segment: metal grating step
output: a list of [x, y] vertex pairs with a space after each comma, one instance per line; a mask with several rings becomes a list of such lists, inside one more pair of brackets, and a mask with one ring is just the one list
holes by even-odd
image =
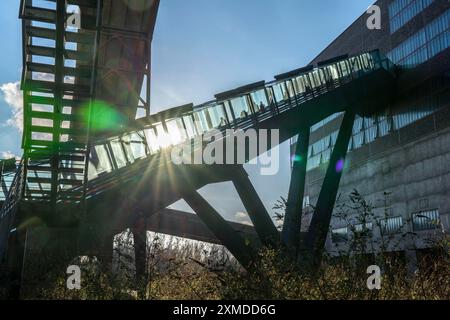
[[[84, 170], [85, 169], [77, 168], [62, 167], [58, 168], [59, 173], [60, 172], [67, 173], [79, 174], [83, 174]], [[49, 172], [54, 171], [53, 167], [45, 166], [34, 165], [30, 165], [27, 167], [29, 171], [30, 170], [36, 171]]]
[[[55, 114], [56, 113], [48, 112], [34, 111], [30, 111], [29, 113], [30, 117], [34, 118], [45, 119], [54, 120]], [[68, 114], [62, 114], [64, 113], [58, 115], [62, 121], [69, 121], [72, 123], [84, 122], [80, 115]]]
[[[27, 54], [55, 58], [56, 54], [56, 49], [51, 47], [42, 46], [36, 45], [27, 45], [26, 50]], [[64, 52], [64, 56], [68, 59], [86, 62], [92, 60], [92, 52], [88, 51], [80, 51], [65, 49]]]
[[[66, 3], [69, 5], [76, 5], [81, 7], [92, 8], [96, 8], [97, 6], [97, 1], [93, 0], [66, 0]], [[58, 0], [47, 0], [50, 2], [55, 2]]]
[[[79, 78], [90, 78], [91, 72], [91, 70], [89, 66], [82, 66], [84, 67], [77, 66], [76, 68], [66, 67], [64, 69], [64, 75], [69, 76], [73, 76]], [[55, 74], [55, 67], [54, 65], [32, 62], [28, 62], [27, 65], [27, 69], [28, 71], [44, 73], [51, 74]]]
[[78, 137], [82, 137], [85, 133], [84, 130], [77, 129], [71, 128], [58, 128], [43, 126], [37, 126], [35, 125], [30, 127], [30, 131], [32, 132], [45, 133], [49, 133], [54, 134], [57, 129], [61, 135], [62, 134], [74, 135]]
[[[25, 84], [29, 85], [29, 90], [32, 91], [44, 93], [53, 93], [56, 88], [56, 84], [53, 82], [38, 80], [32, 80], [28, 79]], [[90, 93], [89, 90], [89, 86], [85, 85], [72, 84], [66, 83], [62, 83], [63, 93], [76, 93], [77, 96], [82, 96], [89, 97]]]
[[35, 37], [47, 39], [55, 40], [56, 36], [56, 33], [54, 29], [51, 29], [33, 26], [28, 26], [25, 31], [26, 31], [26, 34], [31, 37]]
[[[93, 44], [95, 37], [93, 33], [88, 31], [83, 31], [77, 32], [65, 31], [65, 38], [67, 42], [79, 43], [80, 44]], [[41, 27], [33, 26], [26, 26], [26, 34], [31, 37], [35, 37], [40, 38], [54, 40], [56, 39], [56, 32], [54, 29], [50, 29]]]
[[31, 6], [25, 6], [24, 11], [22, 18], [24, 19], [37, 21], [49, 23], [55, 23], [56, 21], [56, 11], [51, 9], [35, 7]]
[[[34, 95], [30, 95], [32, 96], [28, 96], [28, 101], [31, 103], [45, 105], [50, 105], [54, 106], [55, 102], [54, 98], [50, 97], [46, 97]], [[63, 105], [66, 106], [70, 106], [74, 107], [78, 106], [87, 102], [88, 101], [76, 99], [63, 99]]]

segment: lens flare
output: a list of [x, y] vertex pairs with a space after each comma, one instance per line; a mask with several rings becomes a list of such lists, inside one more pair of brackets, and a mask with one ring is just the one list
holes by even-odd
[[340, 171], [341, 173], [344, 167], [344, 160], [342, 158], [338, 160], [335, 167], [336, 171], [337, 172], [339, 173]]

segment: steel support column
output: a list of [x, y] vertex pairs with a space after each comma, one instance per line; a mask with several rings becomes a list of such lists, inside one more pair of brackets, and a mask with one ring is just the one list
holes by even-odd
[[311, 259], [314, 266], [320, 264], [322, 252], [324, 248], [333, 210], [344, 165], [345, 157], [348, 149], [348, 145], [352, 132], [353, 125], [355, 117], [355, 113], [351, 111], [346, 111], [340, 129], [329, 163], [317, 202], [313, 217], [306, 236], [304, 246], [308, 254], [312, 254]]
[[56, 7], [56, 26], [55, 30], [56, 34], [55, 45], [55, 74], [54, 81], [55, 85], [54, 96], [54, 107], [53, 114], [54, 112], [52, 139], [52, 153], [51, 163], [52, 169], [51, 176], [52, 180], [51, 187], [51, 201], [53, 206], [56, 206], [58, 189], [59, 171], [59, 154], [60, 138], [61, 116], [63, 105], [64, 66], [64, 59], [65, 41], [64, 36], [65, 32], [66, 6], [66, 0], [57, 0]]
[[147, 262], [147, 248], [146, 230], [142, 228], [136, 229], [132, 229], [135, 255], [136, 280], [139, 282], [143, 279], [145, 279]]
[[244, 205], [258, 235], [261, 241], [265, 245], [273, 245], [277, 243], [279, 239], [279, 234], [269, 214], [263, 204], [252, 184], [245, 170], [241, 165], [234, 170], [232, 181]]
[[307, 159], [309, 142], [309, 135], [310, 131], [309, 128], [300, 133], [295, 147], [295, 155], [293, 159], [293, 166], [291, 174], [291, 178], [288, 197], [287, 199], [286, 208], [281, 237], [283, 242], [287, 248], [297, 254], [300, 243], [300, 234], [303, 202], [305, 183]]
[[245, 268], [249, 266], [254, 256], [253, 248], [245, 243], [245, 241], [228, 223], [198, 192], [194, 190], [184, 194], [183, 197], [188, 204], [196, 213], [199, 217], [222, 243], [242, 265]]
[[100, 262], [101, 269], [106, 273], [112, 272], [113, 259], [114, 251], [114, 236], [108, 236], [101, 242], [97, 258]]
[[25, 228], [20, 230], [16, 229], [13, 233], [8, 242], [7, 257], [7, 265], [8, 283], [7, 287], [8, 293], [8, 299], [15, 300], [20, 299], [21, 290], [22, 284], [23, 270], [24, 258], [26, 248], [27, 228]]

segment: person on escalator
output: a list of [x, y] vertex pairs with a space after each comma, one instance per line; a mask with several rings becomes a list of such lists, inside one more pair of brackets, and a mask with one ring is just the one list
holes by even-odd
[[227, 125], [227, 120], [223, 117], [221, 117], [220, 120], [219, 127], [223, 127], [223, 126]]
[[263, 102], [261, 100], [259, 107], [260, 111], [263, 112], [265, 111], [265, 106]]

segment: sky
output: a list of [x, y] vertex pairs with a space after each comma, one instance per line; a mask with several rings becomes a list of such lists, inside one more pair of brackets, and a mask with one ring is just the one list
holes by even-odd
[[[305, 66], [372, 4], [375, 0], [161, 0], [152, 46], [152, 76], [151, 107], [153, 112], [191, 102], [198, 104], [213, 99], [214, 94], [246, 84], [262, 80], [270, 81], [277, 74]], [[22, 104], [19, 83], [22, 64], [21, 22], [18, 18], [19, 0], [7, 0], [0, 5], [0, 38], [2, 43], [0, 53], [0, 159], [15, 155], [20, 156]], [[289, 145], [283, 144], [280, 149], [281, 160], [279, 174], [272, 176], [260, 176], [258, 166], [246, 165], [246, 170], [269, 213], [278, 197], [287, 195], [290, 180]], [[248, 217], [231, 183], [206, 186], [200, 192], [226, 219], [247, 223]], [[173, 207], [188, 210], [184, 204], [178, 203]]]

